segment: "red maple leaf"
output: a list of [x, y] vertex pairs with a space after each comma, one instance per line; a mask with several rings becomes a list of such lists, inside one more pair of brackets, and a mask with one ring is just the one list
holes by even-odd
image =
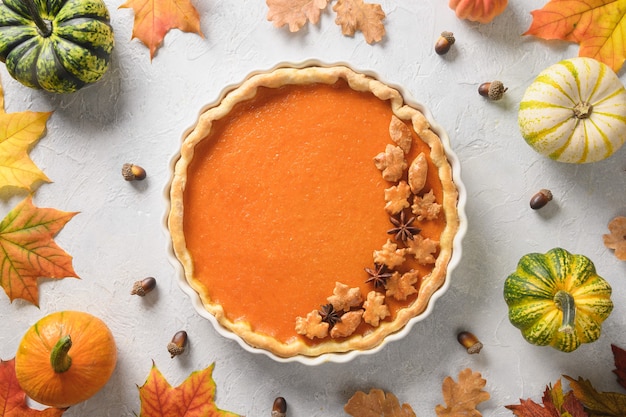
[[563, 393], [561, 381], [559, 380], [552, 386], [548, 385], [544, 391], [542, 399], [542, 404], [539, 404], [530, 399], [520, 399], [520, 404], [516, 405], [506, 405], [505, 408], [511, 410], [515, 416], [522, 417], [562, 417], [566, 415], [569, 417], [588, 417], [580, 401], [574, 396], [572, 392]]
[[612, 350], [614, 357], [614, 361], [616, 368], [613, 372], [617, 375], [618, 379], [618, 383], [624, 388], [626, 389], [626, 351], [614, 345], [611, 345]]
[[15, 359], [7, 361], [0, 360], [0, 417], [60, 417], [67, 409], [47, 408], [43, 410], [38, 410], [30, 408], [26, 403], [26, 395], [19, 385], [16, 378], [15, 367]]

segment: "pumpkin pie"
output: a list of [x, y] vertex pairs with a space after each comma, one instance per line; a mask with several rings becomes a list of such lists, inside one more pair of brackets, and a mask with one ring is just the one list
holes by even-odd
[[284, 358], [371, 349], [423, 313], [435, 291], [445, 283], [454, 240], [459, 228], [458, 193], [443, 143], [420, 110], [407, 104], [398, 90], [372, 77], [343, 66], [313, 66], [302, 68], [282, 68], [252, 76], [201, 113], [195, 126], [184, 137], [170, 187], [171, 208], [167, 219], [175, 255], [182, 265], [187, 283], [197, 292], [205, 309], [225, 328], [250, 345]]

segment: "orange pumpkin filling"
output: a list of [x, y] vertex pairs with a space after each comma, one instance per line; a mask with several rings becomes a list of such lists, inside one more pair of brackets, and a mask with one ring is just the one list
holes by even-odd
[[[373, 160], [390, 142], [390, 121], [394, 114], [389, 101], [381, 99], [368, 91], [354, 91], [344, 79], [330, 84], [316, 83], [273, 88], [259, 87], [254, 97], [239, 101], [224, 115], [212, 121], [209, 133], [194, 143], [193, 156], [186, 169], [181, 211], [185, 244], [192, 264], [192, 284], [206, 304], [221, 306], [214, 314], [235, 328], [242, 323], [250, 331], [288, 345], [296, 340], [309, 347], [327, 342], [331, 337], [308, 337], [295, 331], [297, 320], [328, 303], [337, 282], [360, 290], [364, 298], [371, 290], [386, 291], [375, 286], [365, 268], [376, 269], [373, 253], [390, 241], [400, 249], [408, 245], [397, 241], [390, 218], [400, 217], [385, 210], [385, 191], [396, 184], [384, 179]], [[390, 313], [381, 322], [394, 322], [399, 311], [415, 301], [423, 278], [432, 271], [435, 261], [424, 263], [407, 254], [404, 262], [387, 272], [418, 270], [415, 292], [404, 299], [384, 298]], [[431, 148], [411, 128], [412, 146], [405, 159], [411, 161], [422, 152], [427, 156], [428, 172], [423, 190], [432, 192], [437, 202], [443, 202], [444, 190], [438, 169], [430, 157]], [[443, 213], [433, 219], [413, 221], [421, 238], [438, 243], [448, 220]], [[362, 322], [349, 338], [370, 333], [375, 326]], [[403, 210], [408, 218], [414, 216], [408, 206]], [[439, 247], [431, 253], [436, 259]]]

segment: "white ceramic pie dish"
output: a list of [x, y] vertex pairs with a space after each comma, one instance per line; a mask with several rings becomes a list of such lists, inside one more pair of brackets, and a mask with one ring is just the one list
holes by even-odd
[[[403, 88], [387, 82], [374, 72], [357, 69], [346, 63], [324, 63], [317, 60], [309, 60], [299, 63], [281, 63], [269, 69], [252, 73], [249, 77], [259, 73], [267, 73], [279, 68], [287, 67], [292, 68], [304, 68], [312, 66], [345, 66], [355, 71], [377, 79], [400, 92], [406, 104], [422, 112], [430, 124], [431, 129], [440, 137], [449, 162], [452, 168], [452, 177], [458, 191], [458, 202], [457, 206], [459, 222], [459, 227], [454, 239], [453, 252], [447, 267], [447, 276], [443, 285], [433, 293], [428, 304], [423, 312], [409, 321], [402, 329], [386, 336], [383, 342], [370, 349], [364, 350], [354, 350], [342, 353], [325, 353], [318, 356], [309, 356], [299, 355], [288, 357], [281, 357], [265, 349], [254, 347], [244, 341], [241, 337], [222, 326], [212, 314], [206, 310], [198, 293], [191, 287], [187, 281], [183, 267], [175, 255], [171, 239], [168, 239], [168, 256], [175, 269], [179, 284], [182, 290], [189, 296], [193, 306], [200, 315], [210, 321], [218, 333], [226, 338], [234, 340], [247, 351], [258, 354], [263, 354], [278, 362], [299, 362], [306, 365], [315, 365], [327, 362], [347, 362], [360, 355], [378, 353], [388, 342], [400, 340], [409, 333], [413, 325], [427, 317], [431, 314], [436, 300], [446, 292], [449, 286], [454, 269], [460, 261], [462, 253], [462, 242], [467, 229], [467, 218], [465, 213], [466, 191], [461, 179], [461, 167], [457, 156], [451, 148], [449, 137], [443, 128], [437, 124], [428, 108], [422, 104], [412, 99], [410, 94]], [[175, 166], [181, 154], [177, 152], [170, 161], [170, 171], [172, 175], [164, 191], [166, 202], [164, 221], [164, 228], [169, 238], [168, 222], [170, 210], [170, 188]], [[231, 91], [237, 87], [238, 83], [225, 87], [216, 100], [199, 110], [199, 115], [218, 104]], [[183, 133], [183, 139], [194, 129], [195, 124]]]

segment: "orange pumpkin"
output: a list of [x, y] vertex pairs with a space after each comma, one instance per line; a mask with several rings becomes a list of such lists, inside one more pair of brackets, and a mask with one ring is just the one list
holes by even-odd
[[465, 19], [482, 23], [489, 23], [506, 9], [509, 0], [449, 0], [449, 7], [454, 10], [458, 18]]
[[43, 317], [26, 332], [21, 341], [15, 359], [16, 377], [21, 387], [30, 398], [42, 404], [54, 407], [65, 408], [88, 399], [101, 389], [109, 379], [116, 365], [117, 355], [116, 347], [112, 333], [103, 321], [88, 313], [76, 311], [59, 311]]

